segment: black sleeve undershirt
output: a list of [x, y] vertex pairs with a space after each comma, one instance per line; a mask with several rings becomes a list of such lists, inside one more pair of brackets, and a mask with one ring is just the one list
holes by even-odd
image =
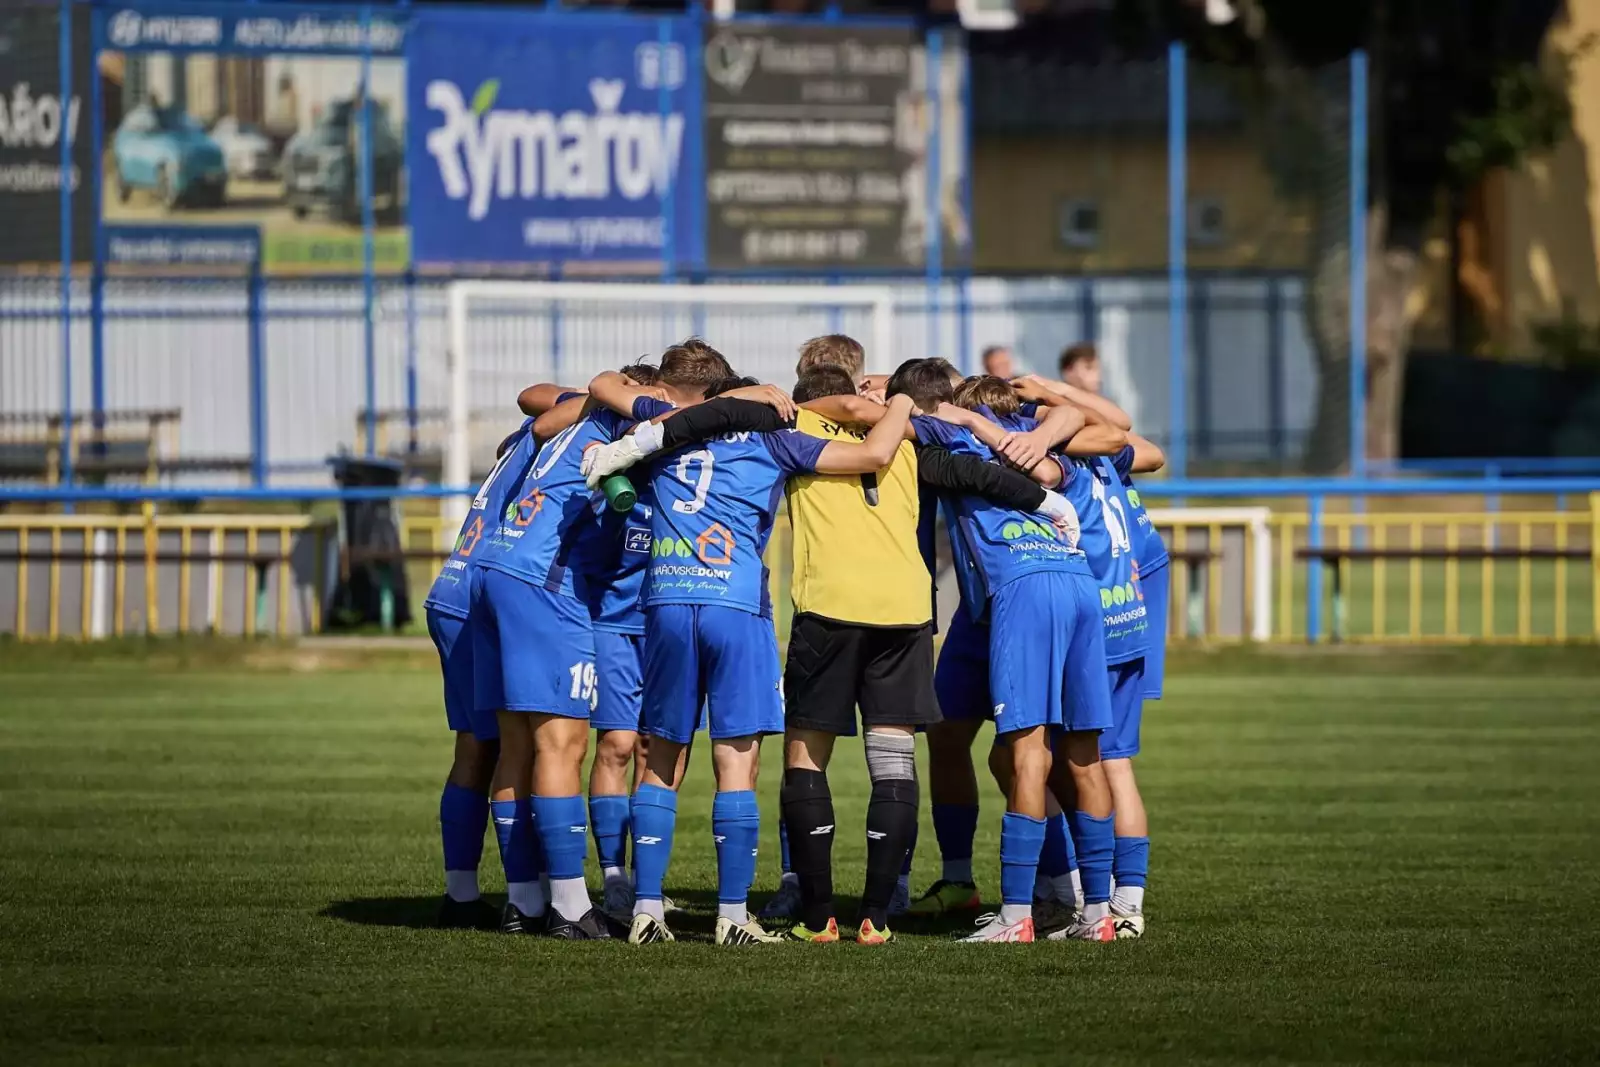
[[1004, 506], [1026, 512], [1036, 511], [1046, 498], [1044, 488], [1028, 477], [1018, 472], [975, 456], [954, 454], [945, 449], [932, 446], [918, 446], [919, 481], [941, 492], [975, 495]]
[[734, 398], [718, 397], [675, 413], [662, 422], [662, 451], [671, 451], [688, 444], [702, 442], [725, 433], [740, 432], [769, 432], [793, 427], [793, 422], [785, 422], [771, 406], [758, 402]]

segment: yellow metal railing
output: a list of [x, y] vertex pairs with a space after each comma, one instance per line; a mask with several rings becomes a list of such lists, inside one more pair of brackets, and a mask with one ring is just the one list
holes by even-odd
[[[232, 516], [158, 516], [147, 510], [144, 515], [52, 515], [0, 516], [0, 567], [9, 562], [16, 570], [11, 635], [21, 639], [50, 639], [194, 632], [282, 635], [319, 630], [335, 528], [330, 522], [294, 515]], [[197, 587], [205, 606], [202, 620], [195, 617]], [[140, 580], [130, 588], [130, 571], [137, 569]], [[164, 617], [163, 601], [174, 603], [171, 615]], [[47, 600], [42, 609], [36, 607], [39, 594]]]
[[[1168, 632], [1174, 639], [1426, 643], [1480, 641], [1527, 643], [1600, 641], [1600, 496], [1593, 495], [1586, 510], [1331, 512], [1272, 512], [1262, 508], [1195, 508], [1156, 513], [1172, 556]], [[6, 605], [0, 628], [23, 638], [50, 639], [139, 633], [204, 632], [280, 634], [320, 631], [324, 597], [337, 564], [334, 523], [302, 515], [157, 515], [148, 509], [143, 515], [0, 515], [0, 568], [13, 567], [14, 604]], [[399, 520], [406, 584], [418, 595], [429, 586], [456, 532], [455, 521], [429, 513], [401, 513]], [[767, 552], [781, 630], [787, 629], [789, 552], [786, 525], [781, 517]]]
[[1277, 608], [1273, 639], [1412, 643], [1487, 642], [1528, 644], [1600, 639], [1600, 508], [1595, 495], [1587, 511], [1498, 511], [1351, 513], [1323, 514], [1318, 522], [1305, 512], [1272, 516], [1276, 552]]

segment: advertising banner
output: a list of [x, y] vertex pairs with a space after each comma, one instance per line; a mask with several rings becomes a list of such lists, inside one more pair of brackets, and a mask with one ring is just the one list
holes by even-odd
[[710, 269], [922, 269], [930, 253], [927, 228], [931, 132], [939, 128], [940, 204], [936, 205], [943, 228], [941, 258], [946, 264], [964, 261], [971, 236], [965, 210], [966, 140], [961, 88], [965, 57], [953, 47], [936, 72], [939, 107], [933, 108], [926, 49], [915, 28], [713, 23], [706, 25], [703, 58], [707, 261]]
[[410, 53], [410, 164], [415, 258], [420, 263], [493, 263], [574, 261], [681, 262], [697, 258], [700, 235], [691, 224], [685, 160], [691, 116], [687, 115], [688, 21], [675, 18], [576, 17], [491, 21], [419, 13]]
[[93, 207], [89, 187], [93, 159], [86, 106], [90, 96], [89, 12], [86, 8], [74, 8], [72, 22], [71, 95], [64, 107], [61, 99], [60, 20], [56, 6], [0, 8], [0, 235], [0, 264], [59, 264], [61, 257], [60, 194], [62, 181], [61, 138], [67, 137], [70, 148], [72, 259], [86, 262], [92, 254]]
[[[102, 219], [127, 239], [130, 226], [202, 227], [233, 235], [242, 227], [258, 228], [261, 268], [269, 273], [360, 273], [364, 263], [362, 130], [370, 125], [375, 270], [396, 273], [409, 265], [404, 154], [406, 106], [404, 47], [410, 24], [394, 16], [339, 16], [281, 5], [153, 8], [112, 6], [96, 11], [95, 28], [104, 115]], [[362, 50], [371, 47], [367, 107], [362, 98]]]

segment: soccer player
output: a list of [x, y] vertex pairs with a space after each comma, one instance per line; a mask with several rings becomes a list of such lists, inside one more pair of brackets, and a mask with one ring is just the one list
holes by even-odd
[[[1139, 600], [1105, 604], [1115, 726], [1102, 740], [1102, 757], [1115, 804], [1114, 889], [1108, 907], [1117, 938], [1139, 938], [1145, 930], [1143, 900], [1148, 874], [1148, 820], [1131, 761], [1139, 752], [1143, 700], [1150, 698], [1152, 679], [1159, 699], [1166, 636], [1167, 556], [1164, 545], [1145, 512], [1132, 480], [1133, 473], [1152, 473], [1165, 464], [1160, 448], [1130, 431], [1128, 447], [1096, 468], [1107, 524], [1112, 530], [1115, 546], [1130, 563]], [[1020, 391], [1050, 404], [1075, 404], [1114, 424], [1132, 429], [1126, 413], [1106, 398], [1084, 392], [1077, 386], [1029, 378], [1018, 382]], [[1139, 629], [1140, 658], [1131, 657], [1132, 640], [1123, 640], [1119, 656], [1116, 630]], [[1116, 587], [1102, 585], [1107, 593]]]
[[489, 788], [498, 753], [498, 729], [493, 715], [480, 713], [474, 708], [470, 589], [474, 553], [483, 538], [486, 523], [498, 522], [512, 490], [522, 483], [536, 445], [530, 418], [500, 444], [495, 465], [476, 493], [452, 549], [424, 602], [428, 631], [441, 658], [447, 723], [455, 735], [454, 758], [440, 798], [439, 820], [442, 837], [446, 887], [437, 918], [441, 926], [456, 928], [493, 927], [495, 915], [479, 896], [478, 871], [489, 813]]
[[[1046, 827], [1046, 796], [1054, 746], [1070, 762], [1089, 804], [1110, 811], [1109, 795], [1098, 767], [1098, 733], [1110, 724], [1097, 591], [1073, 523], [1042, 525], [1028, 515], [995, 507], [969, 496], [951, 496], [944, 500], [966, 606], [974, 621], [989, 620], [989, 693], [998, 742], [1005, 747], [1010, 774], [1001, 837], [1001, 910], [982, 917], [969, 942], [1032, 942], [1035, 938], [1032, 904], [1034, 882]], [[1058, 426], [1066, 425], [1068, 438], [1084, 425], [1083, 415], [1074, 411], [1076, 428], [1053, 413], [1048, 432], [1003, 436], [994, 443], [1012, 460], [1029, 469], [1039, 466]], [[951, 397], [949, 379], [913, 371], [891, 379], [890, 395], [911, 391], [922, 411], [934, 410]], [[917, 432], [985, 457], [995, 454], [974, 435], [986, 431], [974, 423], [964, 430], [931, 420], [918, 420]]]
[[[873, 793], [867, 816], [868, 879], [857, 931], [861, 944], [884, 944], [893, 938], [887, 923], [913, 833], [917, 803], [913, 729], [938, 719], [930, 685], [932, 620], [931, 569], [919, 553], [920, 486], [992, 496], [1030, 512], [1046, 505], [1049, 494], [1023, 476], [970, 456], [955, 457], [938, 448], [916, 449], [903, 442], [885, 471], [857, 477], [799, 475], [791, 479], [788, 497], [793, 530], [795, 620], [785, 678], [787, 718], [784, 808], [790, 814], [801, 921], [788, 931], [791, 938], [822, 944], [840, 939], [833, 909], [831, 850], [835, 820], [826, 774], [835, 736], [855, 734], [857, 706], [861, 707]], [[848, 424], [879, 422], [887, 409], [855, 395], [855, 381], [841, 365], [816, 365], [803, 374], [795, 389], [799, 429], [831, 441], [861, 440], [869, 431]], [[772, 410], [747, 404], [741, 412], [719, 401], [672, 417], [661, 426], [664, 449], [732, 430], [777, 430]]]
[[[826, 441], [793, 431], [727, 434], [696, 449], [681, 450], [652, 462], [651, 483], [658, 502], [651, 521], [655, 552], [647, 577], [644, 723], [651, 740], [644, 781], [635, 792], [633, 811], [636, 878], [635, 914], [629, 940], [639, 944], [673, 939], [661, 907], [661, 885], [670, 858], [680, 776], [674, 767], [677, 750], [689, 740], [702, 702], [708, 703], [717, 791], [712, 817], [719, 869], [717, 944], [748, 945], [775, 941], [746, 910], [753, 875], [759, 819], [754, 790], [761, 736], [782, 730], [781, 684], [765, 568], [761, 560], [785, 478], [794, 473], [868, 474], [878, 471], [892, 460], [910, 414], [906, 402], [861, 442]], [[635, 443], [598, 449], [586, 465], [597, 481], [614, 455], [638, 456], [655, 448]]]
[[[962, 605], [954, 616], [938, 661], [934, 684], [945, 720], [929, 731], [930, 775], [933, 820], [942, 860], [941, 876], [911, 908], [911, 914], [922, 917], [981, 910], [981, 901], [972, 872], [972, 850], [978, 815], [978, 787], [971, 756], [972, 741], [991, 714], [989, 659], [991, 634], [980, 607], [974, 609], [967, 599], [968, 587], [962, 586]], [[1070, 452], [1091, 456], [1117, 450], [1124, 438], [1097, 423], [1086, 425], [1067, 440], [1062, 427], [1040, 424], [1021, 416], [1018, 399], [1009, 384], [993, 377], [979, 376], [961, 383], [953, 397], [959, 409], [946, 414], [998, 451], [1010, 432], [1018, 443], [1033, 442], [1013, 452], [1050, 484], [1059, 484], [1062, 471], [1054, 464], [1040, 464], [1041, 450], [1063, 442]], [[1070, 869], [1063, 821], [1052, 800], [1046, 799], [1051, 812], [1040, 866], [1066, 877]], [[1099, 513], [1088, 506], [1088, 487], [1081, 481], [1067, 491], [1081, 528], [1091, 531], [1100, 523]], [[991, 766], [1004, 791], [1009, 770], [1006, 750], [991, 752]]]
[[1008, 379], [1015, 375], [1015, 362], [1010, 349], [1002, 345], [990, 345], [984, 349], [981, 355], [981, 363], [985, 375]]
[[1068, 346], [1062, 353], [1058, 361], [1059, 380], [1091, 396], [1099, 396], [1102, 388], [1102, 372], [1097, 350], [1093, 343], [1084, 342]]
[[[475, 705], [496, 714], [502, 744], [493, 779], [496, 822], [509, 897], [500, 928], [509, 933], [532, 933], [541, 913], [549, 936], [574, 940], [602, 940], [609, 936], [602, 913], [592, 906], [583, 877], [587, 827], [580, 768], [587, 749], [589, 720], [599, 701], [593, 628], [588, 604], [595, 602], [608, 551], [607, 534], [597, 519], [596, 503], [578, 468], [585, 449], [619, 437], [629, 421], [609, 410], [596, 407], [541, 447], [493, 539], [488, 540], [473, 585], [473, 606], [482, 623], [474, 628]], [[726, 370], [726, 362], [713, 352], [690, 352], [679, 347], [662, 358], [661, 381], [667, 389], [701, 390]], [[550, 898], [547, 903], [537, 878], [536, 854], [541, 846], [549, 874]], [[668, 407], [640, 391], [641, 419]]]
[[802, 344], [796, 366], [796, 379], [804, 378], [810, 370], [822, 367], [836, 367], [845, 371], [851, 378], [853, 388], [858, 388], [864, 379], [865, 355], [863, 346], [853, 338], [843, 334], [829, 334], [811, 338]]

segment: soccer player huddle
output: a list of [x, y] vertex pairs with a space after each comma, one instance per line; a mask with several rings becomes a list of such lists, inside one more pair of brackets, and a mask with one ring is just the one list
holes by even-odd
[[[455, 757], [439, 803], [446, 882], [440, 923], [581, 940], [621, 937], [638, 944], [674, 940], [665, 886], [691, 743], [708, 732], [715, 786], [711, 817], [718, 875], [717, 945], [841, 941], [831, 879], [835, 816], [827, 773], [836, 738], [861, 732], [872, 787], [866, 815], [866, 877], [854, 930], [858, 944], [888, 944], [898, 917], [975, 916], [970, 942], [1141, 937], [1149, 835], [1130, 759], [1138, 752], [1142, 700], [1161, 696], [1167, 556], [1131, 481], [1164, 462], [1114, 403], [1069, 382], [962, 375], [942, 358], [910, 359], [887, 377], [865, 377], [862, 346], [835, 334], [802, 345], [793, 395], [736, 375], [723, 355], [697, 338], [593, 380], [585, 391], [538, 384], [518, 397], [527, 421], [503, 443], [426, 602], [429, 630], [439, 651]], [[781, 888], [757, 917], [748, 909], [760, 828], [756, 789], [762, 738], [783, 734]], [[971, 748], [986, 721], [996, 726], [988, 765], [1007, 802], [1000, 836], [1000, 908], [984, 914], [971, 863], [980, 802]], [[793, 620], [786, 664], [781, 662], [763, 552], [785, 500], [793, 534]], [[914, 742], [927, 732], [931, 810], [944, 870], [916, 902], [908, 891], [921, 799]], [[935, 514], [946, 524], [961, 600], [935, 664]], [[492, 815], [508, 896], [497, 918], [478, 893], [485, 824]], [[604, 881], [600, 906], [591, 899], [583, 871], [591, 831]], [[592, 729], [597, 739], [587, 783], [582, 780]]]

